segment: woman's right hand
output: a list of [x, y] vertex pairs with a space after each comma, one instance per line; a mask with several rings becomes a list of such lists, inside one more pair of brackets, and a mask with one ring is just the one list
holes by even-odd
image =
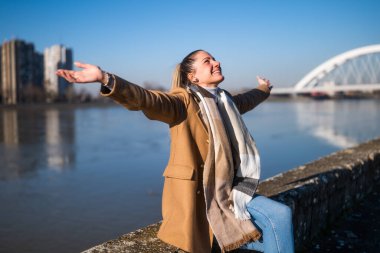
[[83, 83], [102, 82], [103, 79], [104, 81], [104, 73], [99, 67], [94, 65], [77, 62], [73, 63], [78, 67], [83, 69], [79, 71], [61, 69], [57, 69], [56, 73], [58, 76], [62, 77], [71, 83]]

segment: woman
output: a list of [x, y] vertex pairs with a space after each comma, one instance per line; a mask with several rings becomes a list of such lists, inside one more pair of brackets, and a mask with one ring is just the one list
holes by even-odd
[[82, 71], [58, 70], [57, 74], [72, 83], [100, 82], [102, 95], [113, 99], [130, 110], [141, 110], [149, 119], [162, 121], [170, 125], [171, 145], [169, 162], [163, 174], [165, 178], [162, 201], [163, 222], [158, 233], [158, 238], [189, 252], [203, 253], [210, 252], [214, 235], [223, 252], [239, 248], [251, 249], [267, 252], [294, 252], [291, 210], [286, 206], [262, 196], [255, 194], [260, 172], [260, 159], [254, 142], [242, 120], [241, 114], [251, 110], [269, 96], [271, 86], [269, 81], [258, 77], [258, 87], [245, 93], [233, 96], [218, 87], [224, 78], [220, 64], [205, 50], [196, 50], [188, 55], [178, 64], [173, 76], [172, 90], [168, 93], [148, 90], [101, 70], [99, 67], [89, 64], [75, 63]]

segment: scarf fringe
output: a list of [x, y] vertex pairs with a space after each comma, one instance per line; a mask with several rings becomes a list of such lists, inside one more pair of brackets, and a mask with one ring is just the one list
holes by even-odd
[[261, 233], [257, 231], [254, 231], [254, 232], [244, 235], [242, 239], [238, 240], [238, 241], [231, 244], [225, 246], [221, 249], [222, 253], [223, 253], [234, 250], [239, 248], [243, 245], [250, 242], [260, 239], [261, 235]]

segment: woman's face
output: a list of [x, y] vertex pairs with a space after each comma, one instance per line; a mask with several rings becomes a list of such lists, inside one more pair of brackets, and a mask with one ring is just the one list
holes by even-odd
[[211, 87], [217, 87], [219, 83], [221, 83], [224, 79], [220, 65], [220, 62], [216, 61], [210, 54], [204, 51], [199, 51], [194, 57], [194, 61], [193, 65], [194, 71], [187, 76], [193, 84], [194, 83], [200, 86]]

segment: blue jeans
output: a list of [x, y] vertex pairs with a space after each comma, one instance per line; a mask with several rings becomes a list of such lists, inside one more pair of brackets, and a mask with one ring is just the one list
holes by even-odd
[[251, 220], [262, 233], [262, 237], [256, 241], [245, 245], [240, 248], [247, 249], [259, 251], [267, 253], [294, 253], [294, 241], [291, 209], [285, 205], [260, 195], [254, 195], [253, 199], [248, 203], [247, 208], [251, 216]]

